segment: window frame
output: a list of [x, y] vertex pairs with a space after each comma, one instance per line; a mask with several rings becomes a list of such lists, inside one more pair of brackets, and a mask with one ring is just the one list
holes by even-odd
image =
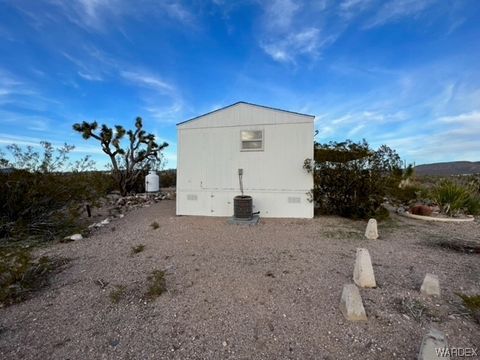
[[[264, 151], [264, 143], [265, 139], [264, 134], [264, 129], [242, 129], [244, 130], [240, 130], [240, 151], [243, 152], [247, 152]], [[245, 132], [260, 132], [261, 134], [261, 138], [259, 138], [248, 140], [243, 140], [242, 137], [242, 133]], [[259, 148], [244, 148], [243, 145], [246, 142], [257, 142], [260, 141], [261, 143], [261, 147]]]

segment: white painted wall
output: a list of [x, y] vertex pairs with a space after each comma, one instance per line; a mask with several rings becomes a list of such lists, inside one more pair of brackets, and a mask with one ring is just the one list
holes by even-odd
[[[233, 197], [240, 194], [238, 175], [238, 169], [243, 168], [244, 193], [253, 197], [254, 211], [260, 211], [260, 217], [313, 218], [313, 203], [309, 201], [307, 193], [313, 188], [313, 177], [303, 169], [303, 163], [306, 158], [313, 158], [313, 143], [314, 125], [312, 116], [297, 114], [244, 103], [239, 103], [233, 106], [214, 112], [177, 126], [178, 141], [177, 148], [177, 215], [233, 216]], [[262, 130], [264, 134], [264, 151], [241, 152], [240, 130]]]

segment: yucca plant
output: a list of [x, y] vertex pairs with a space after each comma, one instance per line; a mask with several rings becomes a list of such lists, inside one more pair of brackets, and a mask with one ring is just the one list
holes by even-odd
[[435, 201], [439, 206], [442, 212], [450, 216], [458, 215], [462, 210], [466, 209], [471, 195], [467, 189], [451, 181], [442, 181], [433, 191], [433, 197]]

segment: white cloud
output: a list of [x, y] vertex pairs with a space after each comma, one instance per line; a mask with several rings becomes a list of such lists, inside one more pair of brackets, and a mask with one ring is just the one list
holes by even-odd
[[339, 12], [341, 16], [348, 19], [358, 15], [372, 4], [373, 0], [344, 0], [340, 3], [339, 8]]
[[144, 90], [140, 94], [143, 104], [143, 109], [148, 112], [149, 116], [162, 123], [177, 123], [183, 110], [183, 106], [184, 102], [181, 95], [174, 85], [149, 72], [141, 71], [120, 71], [120, 76], [136, 87]]
[[267, 26], [269, 29], [275, 32], [289, 32], [295, 15], [300, 8], [299, 1], [295, 2], [291, 0], [275, 0], [271, 1], [265, 2], [266, 6], [265, 8], [266, 18], [268, 19]]
[[78, 68], [77, 74], [82, 78], [89, 81], [103, 81], [107, 71], [103, 68], [103, 64], [99, 64], [90, 60], [88, 56], [84, 56], [81, 60], [79, 57], [74, 56], [62, 51], [61, 53], [63, 57], [64, 57], [68, 60]]
[[355, 136], [362, 130], [366, 127], [366, 124], [359, 124], [351, 129], [348, 133], [348, 137], [352, 137]]
[[148, 73], [131, 71], [121, 71], [120, 74], [123, 78], [137, 85], [152, 88], [160, 91], [164, 93], [169, 93], [174, 91], [174, 87], [163, 80], [157, 76]]
[[382, 25], [386, 23], [393, 22], [405, 17], [418, 16], [428, 8], [434, 4], [436, 0], [390, 0], [382, 5], [376, 13], [365, 25], [366, 29]]
[[125, 0], [73, 0], [69, 1], [59, 0], [50, 0], [46, 2], [18, 2], [12, 3], [20, 12], [29, 18], [31, 25], [37, 29], [43, 29], [50, 24], [58, 22], [58, 18], [63, 18], [82, 29], [91, 32], [104, 32], [114, 28], [119, 31], [122, 31], [122, 25], [127, 21], [131, 19], [144, 20], [149, 17], [157, 19], [161, 19], [166, 16], [185, 25], [192, 24], [195, 18], [194, 13], [184, 6], [182, 1], [178, 0], [164, 0], [160, 1], [142, 0], [135, 1]]
[[312, 2], [307, 1], [277, 0], [261, 2], [263, 10], [263, 15], [260, 20], [258, 43], [263, 50], [276, 61], [286, 63], [294, 63], [297, 58], [302, 55], [315, 59], [323, 51], [336, 41], [347, 29], [359, 26], [366, 30], [386, 24], [410, 18], [418, 18], [424, 15], [433, 13], [438, 18], [441, 13], [443, 18], [454, 27], [460, 25], [464, 19], [460, 19], [456, 16], [446, 17], [446, 15], [454, 5], [448, 3], [433, 7], [440, 0], [352, 0]]
[[320, 55], [320, 49], [335, 40], [331, 37], [321, 38], [320, 30], [317, 28], [308, 28], [302, 30], [299, 32], [293, 32], [285, 37], [279, 37], [265, 42], [261, 44], [262, 49], [275, 60], [280, 62], [291, 63], [295, 63], [297, 57], [301, 55], [307, 55], [314, 58]]
[[144, 109], [148, 112], [150, 116], [156, 120], [165, 123], [169, 123], [167, 122], [174, 123], [179, 122], [179, 117], [183, 110], [183, 104], [180, 102], [174, 102], [168, 106], [146, 106]]
[[448, 124], [452, 124], [468, 126], [476, 126], [480, 125], [480, 111], [472, 111], [474, 112], [460, 114], [452, 116], [444, 116], [439, 118], [438, 121], [442, 123]]
[[41, 139], [39, 138], [30, 137], [26, 136], [21, 136], [3, 133], [0, 133], [0, 144], [10, 145], [11, 144], [15, 144], [29, 146], [37, 147], [40, 146]]
[[103, 81], [103, 79], [101, 76], [93, 74], [85, 73], [81, 71], [78, 71], [78, 75], [83, 78], [90, 81]]
[[326, 42], [330, 40], [328, 36], [322, 38], [319, 26], [306, 26], [299, 19], [304, 16], [302, 11], [306, 5], [300, 2], [295, 2], [291, 0], [275, 0], [263, 4], [262, 33], [259, 38], [260, 42], [260, 47], [275, 61], [286, 63], [295, 63], [298, 56], [304, 55], [312, 57], [317, 57], [321, 48]]
[[180, 2], [176, 1], [173, 1], [165, 3], [160, 3], [159, 6], [163, 8], [168, 15], [172, 18], [177, 20], [183, 23], [192, 23], [194, 20], [194, 15], [184, 6]]

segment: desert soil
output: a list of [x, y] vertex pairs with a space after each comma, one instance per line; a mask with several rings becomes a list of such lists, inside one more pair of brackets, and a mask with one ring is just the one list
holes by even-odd
[[[53, 277], [49, 286], [22, 303], [0, 309], [0, 359], [384, 359], [415, 359], [423, 337], [431, 327], [444, 331], [451, 347], [480, 347], [480, 326], [469, 314], [456, 293], [480, 294], [480, 258], [478, 254], [461, 253], [435, 246], [436, 242], [446, 239], [480, 241], [480, 226], [479, 222], [459, 224], [428, 223], [396, 216], [379, 227], [381, 239], [374, 241], [363, 238], [366, 222], [348, 220], [335, 217], [319, 217], [312, 220], [264, 219], [256, 226], [228, 225], [225, 218], [176, 217], [174, 201], [163, 201], [154, 205], [133, 211], [80, 241], [57, 244], [40, 250], [39, 255], [61, 256], [72, 259], [64, 270]], [[368, 248], [372, 257], [378, 288], [360, 290], [369, 321], [361, 323], [346, 322], [338, 308], [343, 285], [351, 282], [357, 247]], [[148, 277], [154, 269], [166, 271], [167, 291], [155, 300], [145, 300]], [[418, 293], [426, 272], [438, 274], [443, 295], [438, 299], [425, 298]], [[109, 295], [116, 285], [123, 285], [127, 289], [117, 304], [113, 303]], [[131, 246], [145, 244], [145, 250], [132, 256]], [[155, 220], [160, 225], [157, 230], [150, 226]]]

